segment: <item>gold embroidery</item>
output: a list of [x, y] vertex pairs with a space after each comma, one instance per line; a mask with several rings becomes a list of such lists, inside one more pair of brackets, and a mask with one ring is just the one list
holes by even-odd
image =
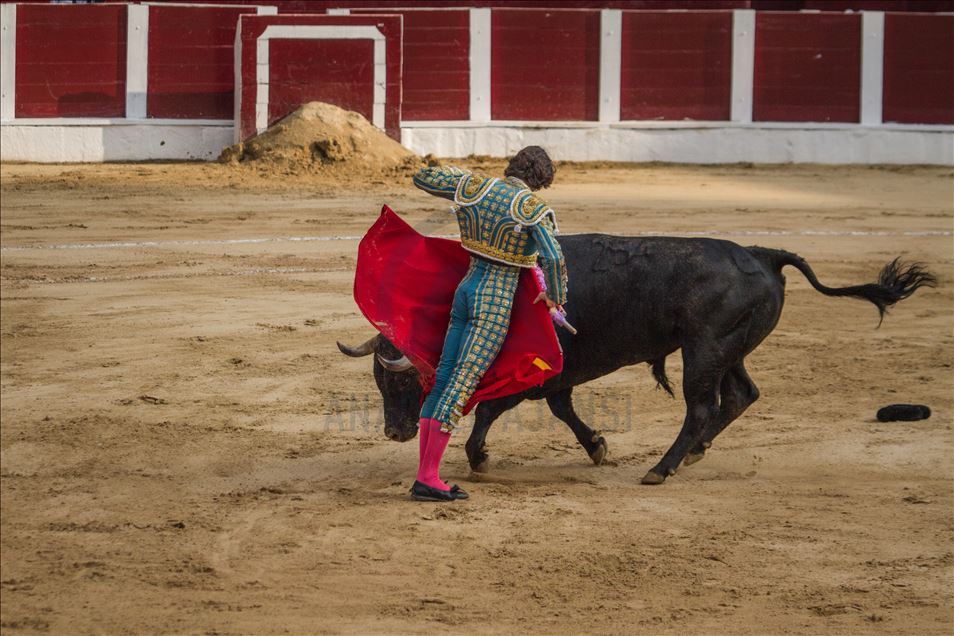
[[488, 178], [476, 175], [468, 175], [461, 178], [458, 184], [454, 200], [458, 205], [474, 205], [478, 203], [490, 192], [493, 187], [499, 180], [495, 178]]
[[461, 242], [464, 248], [470, 251], [495, 260], [521, 267], [532, 267], [536, 264], [537, 258], [537, 253], [526, 255], [514, 254], [498, 248], [490, 246], [474, 240], [462, 238]]

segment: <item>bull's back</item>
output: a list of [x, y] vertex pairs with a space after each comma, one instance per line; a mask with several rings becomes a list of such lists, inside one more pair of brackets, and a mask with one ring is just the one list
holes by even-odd
[[565, 256], [568, 273], [568, 319], [579, 331], [575, 336], [558, 329], [565, 356], [563, 384], [574, 384], [601, 376], [625, 366], [666, 356], [682, 346], [689, 330], [699, 328], [701, 321], [719, 320], [722, 314], [741, 311], [745, 306], [764, 301], [780, 283], [771, 269], [744, 248], [730, 241], [668, 237], [621, 237], [599, 234], [562, 235], [559, 240]]

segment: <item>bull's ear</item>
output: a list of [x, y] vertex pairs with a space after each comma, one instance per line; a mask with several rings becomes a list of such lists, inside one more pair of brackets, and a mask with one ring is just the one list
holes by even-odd
[[376, 335], [358, 346], [351, 346], [338, 341], [336, 343], [340, 351], [346, 355], [352, 357], [361, 357], [369, 355], [375, 352], [379, 336]]

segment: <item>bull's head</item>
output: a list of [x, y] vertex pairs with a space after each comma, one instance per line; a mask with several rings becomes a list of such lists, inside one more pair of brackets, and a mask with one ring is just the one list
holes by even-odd
[[418, 423], [422, 390], [419, 379], [419, 373], [413, 365], [394, 345], [381, 335], [377, 335], [360, 345], [352, 347], [338, 341], [337, 346], [346, 355], [353, 357], [361, 357], [373, 354], [373, 375], [383, 398], [385, 420], [384, 425], [385, 435], [391, 440], [404, 442], [414, 438], [418, 432]]

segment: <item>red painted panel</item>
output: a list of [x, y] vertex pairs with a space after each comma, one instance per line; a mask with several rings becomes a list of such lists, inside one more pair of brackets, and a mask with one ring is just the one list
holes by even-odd
[[[398, 16], [362, 15], [334, 16], [320, 15], [295, 15], [255, 16], [245, 15], [240, 18], [240, 54], [241, 73], [239, 126], [241, 139], [247, 139], [255, 134], [255, 106], [257, 94], [256, 75], [256, 42], [268, 25], [306, 25], [373, 26], [385, 36], [386, 71], [385, 102], [385, 130], [393, 138], [400, 139], [402, 60], [402, 18]], [[269, 75], [275, 73], [277, 77], [303, 76], [312, 73], [307, 79], [314, 87], [321, 83], [322, 75], [312, 71], [308, 65], [295, 69], [283, 70], [270, 64]], [[286, 108], [295, 99], [295, 90], [307, 102], [305, 89], [290, 87], [278, 89], [286, 92], [279, 96], [286, 101]], [[335, 63], [347, 66], [354, 61], [344, 56], [337, 60], [325, 60], [320, 63], [324, 65]], [[286, 114], [298, 106], [300, 102], [283, 113], [279, 113], [270, 107], [270, 119], [274, 120]], [[279, 66], [289, 62], [287, 51], [279, 46]], [[271, 40], [270, 53], [276, 50], [276, 40]], [[285, 42], [316, 42], [304, 40], [291, 39]], [[349, 108], [348, 104], [331, 102]], [[353, 94], [360, 94], [360, 89], [354, 89]], [[347, 55], [354, 55], [354, 48]], [[370, 56], [366, 63], [372, 63]]]
[[[814, 10], [840, 12], [850, 11], [954, 12], [954, 0], [548, 0], [422, 0], [228, 0], [228, 4], [263, 4], [276, 6], [280, 14], [323, 14], [330, 8], [343, 8], [372, 10], [378, 13], [395, 13], [409, 8], [420, 9], [427, 8], [448, 9], [465, 7], [591, 9], [601, 9], [608, 8], [649, 11], [682, 10], [696, 11], [707, 10], [753, 9], [768, 11], [787, 11]], [[151, 0], [155, 3], [166, 4], [186, 1], [202, 3], [207, 0]], [[52, 0], [19, 0], [27, 2], [49, 2]]]
[[646, 120], [650, 119], [673, 120], [726, 120], [730, 118], [732, 51], [732, 14], [728, 12], [681, 13], [623, 12], [622, 24], [621, 94], [620, 117], [624, 120]]
[[753, 119], [757, 121], [834, 122], [858, 122], [860, 114], [861, 15], [823, 14], [756, 13]]
[[[894, 11], [917, 12], [946, 12], [954, 11], [954, 3], [950, 0], [800, 0], [796, 1], [785, 0], [786, 4], [784, 10], [813, 10], [842, 12], [847, 11]], [[753, 8], [758, 9], [758, 0], [755, 0]]]
[[[403, 86], [402, 119], [410, 121], [427, 120], [469, 120], [469, 49], [470, 43], [469, 10], [424, 10], [402, 9], [393, 11], [404, 17], [403, 48]], [[353, 13], [362, 13], [361, 9]]]
[[149, 39], [147, 112], [149, 117], [172, 118], [230, 119], [234, 116], [233, 107], [234, 93], [233, 52], [235, 32], [239, 14], [255, 14], [256, 7], [243, 8], [170, 6], [152, 5], [149, 14]]
[[926, 15], [907, 15], [888, 13], [885, 20], [883, 118], [887, 122], [930, 124], [954, 124], [954, 16]]
[[322, 101], [335, 104], [343, 108], [361, 113], [371, 122], [373, 115], [373, 83], [374, 79], [373, 44], [370, 40], [274, 40], [270, 43], [269, 121], [276, 121], [304, 103], [312, 101]]
[[[466, 7], [526, 8], [533, 9], [544, 7], [566, 9], [593, 9], [612, 8], [632, 10], [660, 10], [683, 9], [695, 10], [732, 9], [746, 9], [759, 0], [548, 0], [448, 0], [263, 0], [263, 3], [277, 6], [280, 13], [323, 13], [330, 8], [343, 8], [373, 10], [379, 13], [391, 13], [408, 9], [436, 8], [443, 9]], [[793, 6], [797, 10], [804, 0], [774, 0], [775, 3], [783, 2]], [[873, 0], [856, 0], [855, 5], [866, 5]], [[952, 0], [920, 0], [920, 5], [931, 1], [942, 3]], [[240, 2], [255, 2], [261, 0], [236, 0]], [[881, 1], [902, 2], [902, 0], [879, 0]], [[161, 2], [178, 0], [155, 0]], [[903, 0], [908, 3], [913, 0]]]
[[122, 5], [91, 6], [85, 5], [21, 5], [17, 8], [15, 117], [123, 117], [125, 113], [126, 69], [126, 7]]
[[598, 116], [600, 14], [596, 11], [561, 11], [496, 9], [492, 12], [491, 113], [493, 120], [596, 120]]

